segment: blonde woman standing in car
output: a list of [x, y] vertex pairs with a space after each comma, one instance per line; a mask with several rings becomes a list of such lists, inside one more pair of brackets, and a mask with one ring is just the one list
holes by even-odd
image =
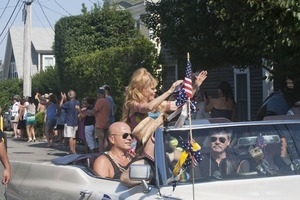
[[[169, 101], [167, 100], [173, 93], [177, 86], [179, 86], [183, 81], [181, 80], [175, 81], [167, 91], [163, 93], [159, 96], [156, 95], [158, 82], [145, 68], [138, 68], [133, 74], [128, 85], [125, 90], [125, 101], [123, 107], [123, 112], [122, 121], [126, 123], [130, 126], [132, 131], [141, 121], [151, 115], [152, 118], [156, 118], [163, 113], [170, 111], [174, 111], [178, 109], [175, 101]], [[207, 71], [202, 71], [195, 78], [192, 89], [194, 94], [199, 87], [206, 78], [207, 76]], [[134, 140], [133, 145], [131, 152], [133, 153], [139, 148], [139, 144], [135, 145], [136, 141]]]
[[[130, 125], [131, 129], [134, 129], [137, 124], [142, 120], [148, 116], [148, 112], [154, 112], [161, 111], [159, 112], [173, 111], [177, 110], [176, 101], [167, 101], [168, 97], [173, 93], [176, 87], [180, 85], [184, 81], [180, 80], [173, 83], [170, 88], [159, 96], [156, 95], [157, 90], [158, 80], [153, 77], [145, 68], [140, 68], [135, 71], [130, 80], [129, 84], [125, 90], [125, 102], [123, 106], [123, 112], [122, 121], [123, 121]], [[198, 88], [207, 77], [207, 71], [203, 71], [196, 76], [193, 84], [193, 93], [195, 93]]]
[[175, 105], [175, 101], [171, 102], [166, 100], [173, 92], [177, 86], [181, 84], [183, 80], [176, 81], [171, 87], [171, 88], [159, 96], [156, 96], [158, 82], [145, 68], [141, 68], [136, 70], [132, 76], [129, 84], [125, 90], [125, 102], [123, 106], [123, 112], [122, 121], [126, 122], [131, 128], [133, 130], [138, 123], [148, 116], [148, 112], [157, 112], [158, 110], [163, 111], [172, 111], [177, 109], [177, 106]]

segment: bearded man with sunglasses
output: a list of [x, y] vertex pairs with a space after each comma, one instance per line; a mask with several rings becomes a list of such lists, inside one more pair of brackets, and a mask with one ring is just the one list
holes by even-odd
[[[205, 177], [209, 176], [213, 176], [221, 179], [222, 175], [242, 172], [247, 171], [247, 165], [246, 161], [240, 162], [237, 156], [233, 154], [228, 151], [228, 147], [231, 141], [231, 134], [228, 130], [222, 129], [215, 129], [210, 135], [210, 152], [203, 155], [203, 159], [200, 163], [199, 169], [200, 169], [201, 176]], [[241, 167], [240, 164], [244, 164]]]
[[133, 135], [130, 128], [126, 123], [122, 122], [115, 122], [109, 127], [108, 134], [108, 138], [110, 146], [110, 150], [105, 152], [96, 159], [93, 165], [93, 169], [96, 174], [104, 178], [108, 178], [119, 179], [122, 172], [126, 170], [132, 158], [128, 153], [131, 148], [132, 138], [133, 140]]

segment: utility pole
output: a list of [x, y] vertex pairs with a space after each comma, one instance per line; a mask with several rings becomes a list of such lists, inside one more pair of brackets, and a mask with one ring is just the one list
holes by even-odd
[[23, 96], [31, 96], [32, 92], [31, 73], [32, 62], [31, 55], [31, 4], [32, 4], [34, 0], [28, 0], [24, 2], [23, 16], [24, 24], [24, 42], [23, 61]]

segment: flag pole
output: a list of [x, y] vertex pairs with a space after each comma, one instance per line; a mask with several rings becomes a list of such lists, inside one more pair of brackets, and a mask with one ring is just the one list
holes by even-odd
[[[190, 107], [191, 101], [190, 97], [188, 97], [188, 107], [187, 105], [188, 109], [188, 116], [189, 120], [190, 134], [190, 139], [192, 142], [193, 138], [191, 126], [192, 125], [191, 122], [191, 111]], [[189, 51], [187, 54], [187, 62], [191, 62], [190, 61]]]
[[[188, 99], [187, 103], [188, 103], [187, 107], [189, 122], [189, 129], [190, 139], [190, 143], [194, 142], [193, 141], [192, 126], [191, 114], [191, 110], [190, 106], [191, 104], [191, 100], [189, 96]], [[194, 165], [192, 165], [192, 186], [193, 196], [193, 200], [195, 200], [195, 192], [194, 183], [195, 185], [194, 180]], [[187, 52], [187, 62], [190, 62], [190, 59], [189, 52]]]

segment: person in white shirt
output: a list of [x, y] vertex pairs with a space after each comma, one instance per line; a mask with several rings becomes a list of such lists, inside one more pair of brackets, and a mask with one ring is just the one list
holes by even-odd
[[19, 104], [20, 96], [18, 95], [14, 95], [13, 99], [13, 103], [11, 111], [11, 121], [13, 124], [14, 138], [20, 138], [20, 136], [18, 134], [17, 127], [19, 119], [17, 118], [19, 117], [18, 114], [20, 103]]

